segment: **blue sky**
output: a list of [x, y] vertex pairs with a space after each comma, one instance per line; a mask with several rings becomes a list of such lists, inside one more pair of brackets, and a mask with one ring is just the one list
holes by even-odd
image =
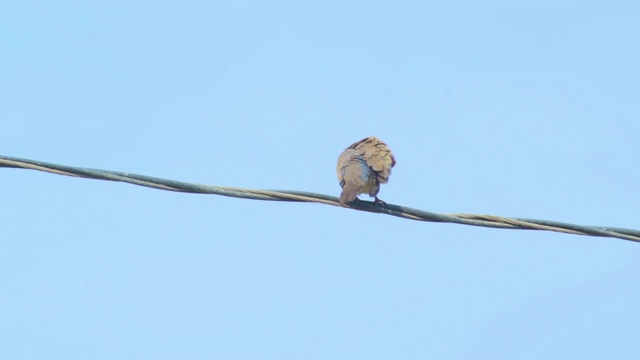
[[[334, 163], [343, 148], [372, 134], [388, 143], [398, 160], [389, 183], [381, 188], [380, 197], [390, 203], [443, 213], [476, 213], [554, 220], [579, 224], [639, 228], [640, 50], [640, 5], [631, 1], [405, 1], [189, 2], [155, 1], [7, 1], [0, 5], [0, 154], [75, 166], [124, 171], [196, 183], [264, 189], [288, 189], [339, 195]], [[418, 222], [316, 204], [268, 202], [168, 192], [125, 184], [74, 178], [17, 169], [0, 169], [5, 191], [0, 192], [0, 357], [10, 359], [356, 359], [638, 359], [637, 332], [640, 316], [640, 244], [622, 240], [540, 232], [501, 230]]]

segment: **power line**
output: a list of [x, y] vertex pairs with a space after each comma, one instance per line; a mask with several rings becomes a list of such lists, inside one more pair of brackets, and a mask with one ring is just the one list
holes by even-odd
[[389, 215], [419, 221], [450, 223], [495, 228], [529, 230], [540, 230], [561, 232], [570, 234], [618, 238], [631, 241], [640, 242], [640, 230], [595, 226], [583, 226], [553, 221], [517, 218], [511, 218], [489, 215], [465, 214], [443, 214], [424, 211], [392, 204], [379, 205], [366, 201], [357, 201], [346, 205], [340, 204], [338, 197], [308, 192], [284, 190], [260, 190], [197, 184], [159, 178], [123, 172], [75, 167], [5, 156], [0, 156], [0, 167], [29, 169], [69, 176], [102, 180], [123, 182], [157, 189], [180, 192], [210, 194], [257, 200], [299, 202], [312, 202], [364, 211]]

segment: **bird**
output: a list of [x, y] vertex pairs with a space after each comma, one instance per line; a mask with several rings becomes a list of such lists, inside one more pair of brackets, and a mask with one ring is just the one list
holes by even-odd
[[345, 204], [355, 200], [359, 194], [369, 194], [370, 197], [375, 197], [375, 204], [385, 203], [377, 197], [380, 188], [380, 184], [387, 183], [392, 169], [396, 163], [395, 157], [387, 145], [378, 138], [371, 136], [354, 143], [345, 149], [339, 156], [336, 170], [339, 183], [342, 188], [340, 199], [340, 203]]

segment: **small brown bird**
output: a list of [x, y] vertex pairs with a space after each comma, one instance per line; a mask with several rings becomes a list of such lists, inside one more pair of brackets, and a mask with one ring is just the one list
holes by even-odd
[[340, 203], [345, 204], [356, 199], [358, 195], [368, 193], [370, 197], [375, 197], [375, 203], [384, 202], [377, 197], [380, 188], [380, 184], [387, 183], [392, 167], [396, 164], [395, 157], [385, 143], [375, 137], [369, 137], [353, 144], [343, 151], [338, 159], [337, 168], [337, 175], [342, 191], [340, 198]]

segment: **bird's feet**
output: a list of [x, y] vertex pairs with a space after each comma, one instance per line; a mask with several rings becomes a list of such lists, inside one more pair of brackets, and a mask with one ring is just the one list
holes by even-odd
[[386, 202], [380, 199], [376, 196], [374, 198], [374, 205], [377, 207], [384, 208], [386, 204]]

